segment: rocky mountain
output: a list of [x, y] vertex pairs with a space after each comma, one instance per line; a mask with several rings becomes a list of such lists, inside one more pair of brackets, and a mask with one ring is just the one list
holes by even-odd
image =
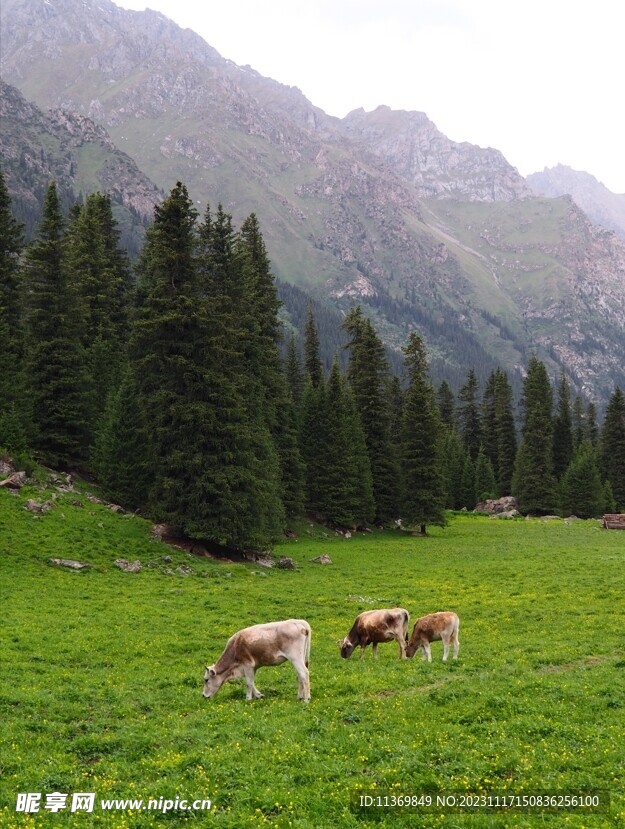
[[51, 110], [45, 113], [35, 105], [28, 102], [16, 88], [0, 81], [0, 157], [17, 218], [24, 223], [29, 236], [38, 222], [45, 191], [50, 180], [56, 180], [62, 201], [67, 205], [83, 195], [98, 190], [110, 193], [121, 229], [123, 242], [132, 251], [139, 248], [145, 227], [153, 215], [154, 205], [163, 197], [156, 187], [139, 169], [131, 158], [116, 148], [104, 128], [82, 115], [62, 110]]
[[532, 192], [516, 169], [512, 167], [497, 149], [482, 149], [468, 143], [453, 142], [440, 132], [423, 112], [394, 111], [385, 106], [381, 106], [368, 114], [362, 108], [351, 112], [341, 123], [342, 130], [353, 139], [369, 147], [401, 176], [411, 182], [421, 197], [451, 198], [470, 201], [507, 201], [530, 197]]
[[594, 223], [613, 231], [625, 242], [625, 194], [615, 194], [593, 176], [588, 173], [574, 170], [564, 165], [558, 165], [552, 168], [546, 168], [527, 177], [527, 183], [535, 194], [551, 197], [570, 195], [576, 203]]
[[564, 366], [576, 387], [602, 402], [617, 383], [625, 384], [625, 247], [612, 235], [594, 227], [569, 198], [539, 199], [498, 151], [450, 141], [421, 113], [394, 112], [383, 106], [371, 114], [358, 110], [342, 120], [329, 117], [297, 91], [227, 60], [190, 30], [183, 30], [158, 13], [124, 11], [107, 0], [4, 0], [1, 11], [3, 77], [40, 108], [62, 108], [105, 129], [110, 139], [160, 188], [168, 191], [178, 179], [185, 182], [200, 211], [219, 200], [238, 223], [252, 211], [258, 214], [276, 275], [342, 310], [359, 301], [389, 345], [399, 349], [412, 328], [424, 335], [436, 374], [458, 385], [472, 366], [483, 376], [499, 363], [512, 372], [520, 371], [534, 349], [555, 374]]

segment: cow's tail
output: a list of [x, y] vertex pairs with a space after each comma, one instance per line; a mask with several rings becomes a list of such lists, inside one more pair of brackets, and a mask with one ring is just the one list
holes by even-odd
[[304, 627], [304, 633], [306, 637], [304, 649], [304, 660], [306, 668], [310, 667], [309, 666], [310, 653], [311, 643], [311, 638], [312, 632], [310, 626]]

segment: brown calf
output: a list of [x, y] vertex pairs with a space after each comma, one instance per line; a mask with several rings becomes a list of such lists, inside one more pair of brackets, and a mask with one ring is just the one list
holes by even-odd
[[447, 661], [450, 643], [453, 643], [453, 658], [457, 660], [460, 645], [458, 637], [459, 623], [459, 616], [453, 612], [438, 612], [422, 617], [416, 621], [406, 650], [406, 656], [411, 658], [420, 647], [423, 651], [422, 659], [432, 661], [430, 646], [431, 641], [443, 640], [443, 661]]
[[367, 645], [372, 643], [373, 656], [377, 659], [377, 647], [378, 643], [397, 640], [400, 650], [400, 658], [406, 658], [406, 643], [409, 620], [409, 612], [402, 608], [365, 611], [357, 617], [348, 635], [339, 643], [340, 653], [343, 658], [349, 658], [357, 646], [361, 647], [360, 659], [364, 658], [364, 652]]

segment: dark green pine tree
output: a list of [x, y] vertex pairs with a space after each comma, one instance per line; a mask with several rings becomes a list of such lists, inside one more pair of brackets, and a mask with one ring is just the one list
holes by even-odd
[[[480, 431], [482, 438], [480, 449], [489, 461], [493, 470], [498, 476], [498, 455], [497, 400], [497, 371], [492, 371], [485, 384], [480, 411]], [[480, 498], [479, 489], [477, 493]]]
[[469, 510], [473, 510], [477, 503], [477, 498], [475, 486], [476, 480], [476, 471], [475, 464], [469, 452], [466, 448], [465, 453], [461, 479], [460, 502], [460, 507]]
[[29, 394], [34, 431], [33, 446], [44, 462], [56, 467], [85, 462], [88, 451], [89, 437], [88, 425], [89, 397], [85, 390], [89, 388], [85, 354], [81, 341], [81, 320], [80, 305], [68, 278], [64, 253], [63, 229], [64, 225], [55, 182], [47, 188], [42, 220], [37, 237], [26, 251], [24, 268], [26, 329], [26, 380]]
[[575, 453], [585, 439], [585, 420], [584, 405], [580, 395], [576, 395], [572, 407], [572, 420], [573, 448]]
[[287, 389], [290, 393], [297, 408], [302, 402], [305, 380], [295, 333], [291, 333], [287, 342], [287, 351], [284, 363], [284, 369]]
[[607, 406], [600, 438], [601, 470], [604, 481], [609, 481], [617, 511], [625, 511], [625, 396], [618, 386], [611, 396]]
[[0, 341], [2, 345], [0, 349], [0, 447], [11, 452], [25, 451], [27, 447], [27, 411], [24, 403], [25, 389], [23, 372], [24, 338], [22, 307], [20, 293], [19, 258], [24, 245], [22, 227], [14, 218], [11, 211], [11, 201], [3, 174], [0, 168]]
[[491, 462], [484, 450], [481, 446], [475, 464], [475, 492], [476, 498], [480, 502], [496, 497], [496, 485], [495, 476]]
[[562, 515], [575, 515], [581, 518], [589, 518], [596, 517], [602, 514], [605, 506], [605, 493], [602, 486], [597, 457], [597, 451], [588, 440], [580, 445], [560, 481], [560, 510]]
[[455, 400], [452, 390], [447, 381], [442, 381], [437, 391], [437, 402], [441, 419], [443, 425], [450, 429], [454, 428], [456, 423]]
[[446, 493], [446, 508], [451, 509], [460, 509], [465, 505], [463, 501], [462, 479], [465, 461], [467, 454], [462, 441], [455, 428], [447, 428], [443, 452], [445, 471]]
[[404, 352], [409, 381], [405, 399], [401, 449], [403, 497], [402, 519], [409, 525], [419, 525], [421, 533], [425, 535], [427, 524], [446, 526], [445, 504], [446, 494], [444, 464], [441, 442], [443, 430], [433, 388], [429, 380], [426, 354], [421, 337], [412, 332]]
[[69, 281], [81, 304], [82, 344], [85, 350], [89, 375], [92, 380], [90, 426], [94, 433], [110, 392], [118, 387], [125, 360], [128, 329], [128, 310], [130, 290], [130, 271], [126, 254], [119, 246], [119, 231], [112, 212], [110, 197], [99, 192], [88, 196], [83, 206], [73, 211], [73, 219], [65, 234], [65, 258]]
[[322, 514], [326, 504], [325, 493], [325, 482], [329, 474], [328, 464], [330, 459], [325, 449], [329, 428], [326, 418], [328, 412], [325, 383], [314, 386], [309, 375], [304, 390], [301, 412], [300, 435], [300, 450], [305, 469], [305, 505], [308, 512]]
[[513, 411], [513, 395], [506, 371], [497, 368], [495, 383], [496, 427], [497, 435], [497, 451], [496, 480], [498, 496], [510, 495], [512, 487], [512, 480], [517, 449], [516, 429]]
[[207, 330], [204, 334], [205, 352], [211, 366], [212, 385], [209, 396], [213, 415], [220, 421], [217, 429], [202, 434], [201, 455], [217, 457], [217, 470], [202, 472], [198, 496], [207, 505], [203, 521], [210, 523], [213, 516], [223, 515], [224, 542], [233, 546], [263, 547], [282, 533], [285, 519], [280, 455], [277, 446], [278, 438], [284, 438], [284, 456], [294, 449], [289, 444], [289, 422], [276, 405], [278, 396], [287, 401], [278, 350], [277, 298], [262, 237], [254, 216], [246, 220], [242, 234], [237, 239], [230, 217], [219, 204], [215, 217], [208, 208], [200, 232], [200, 292], [207, 302]]
[[350, 387], [344, 383], [344, 394], [343, 401], [345, 422], [349, 441], [349, 447], [353, 473], [353, 500], [355, 519], [357, 525], [373, 523], [375, 516], [375, 504], [372, 474], [365, 436], [355, 400]]
[[375, 521], [380, 524], [385, 524], [397, 517], [400, 498], [400, 489], [398, 485], [399, 467], [396, 453], [391, 438], [391, 414], [389, 410], [389, 371], [383, 345], [369, 319], [364, 318], [359, 307], [348, 312], [342, 326], [348, 333], [350, 339], [346, 347], [349, 351], [347, 378], [355, 400], [365, 436], [372, 475], [376, 512]]
[[304, 367], [306, 375], [310, 380], [314, 387], [318, 387], [323, 381], [323, 371], [322, 362], [320, 356], [320, 345], [319, 336], [314, 316], [312, 304], [310, 301], [307, 308], [304, 336]]
[[597, 421], [597, 413], [595, 404], [591, 401], [588, 404], [586, 411], [585, 425], [585, 429], [584, 433], [585, 439], [589, 440], [592, 445], [596, 447], [599, 441], [599, 429]]
[[531, 357], [524, 383], [522, 400], [523, 414], [522, 438], [518, 448], [512, 485], [513, 494], [518, 499], [520, 511], [540, 514], [551, 513], [555, 510], [556, 502], [555, 479], [553, 473], [553, 394], [545, 366], [535, 355]]
[[147, 502], [152, 482], [149, 454], [148, 428], [138, 403], [139, 397], [134, 373], [128, 366], [123, 373], [118, 389], [111, 392], [96, 435], [93, 460], [98, 482], [106, 497], [131, 509], [143, 508]]
[[482, 440], [480, 417], [478, 402], [478, 381], [474, 370], [470, 369], [465, 383], [461, 388], [458, 395], [457, 417], [460, 435], [474, 462], [477, 457]]
[[247, 325], [245, 356], [249, 377], [246, 393], [247, 399], [257, 398], [250, 408], [250, 415], [256, 419], [260, 430], [267, 430], [274, 444], [280, 469], [279, 480], [265, 482], [268, 494], [273, 484], [278, 485], [273, 498], [278, 497], [284, 504], [288, 514], [292, 516], [300, 512], [303, 506], [303, 466], [298, 454], [297, 425], [293, 399], [285, 381], [279, 349], [281, 334], [278, 313], [281, 303], [278, 297], [265, 245], [256, 216], [252, 213], [244, 222], [233, 250], [242, 269], [246, 295], [245, 310]]
[[335, 358], [326, 386], [325, 401], [326, 412], [324, 420], [327, 430], [325, 439], [317, 448], [318, 453], [325, 455], [325, 478], [321, 492], [322, 500], [321, 511], [330, 523], [341, 526], [354, 526], [364, 523], [373, 518], [373, 496], [371, 478], [369, 473], [369, 514], [362, 514], [362, 499], [361, 482], [358, 478], [359, 472], [351, 431], [359, 422], [353, 418], [348, 419], [347, 391], [338, 366], [338, 362]]
[[553, 429], [553, 467], [555, 476], [558, 481], [568, 468], [573, 456], [573, 446], [574, 442], [570, 396], [570, 389], [566, 376], [562, 370], [558, 386], [557, 403]]

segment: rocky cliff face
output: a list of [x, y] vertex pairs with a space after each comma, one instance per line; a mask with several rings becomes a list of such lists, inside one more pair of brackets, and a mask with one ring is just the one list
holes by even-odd
[[593, 222], [615, 233], [625, 242], [625, 194], [614, 194], [593, 176], [585, 172], [576, 171], [564, 165], [557, 165], [556, 167], [544, 169], [527, 177], [528, 184], [535, 194], [553, 197], [558, 197], [568, 194]]
[[483, 149], [468, 143], [455, 143], [439, 132], [423, 112], [394, 111], [385, 106], [381, 106], [368, 114], [362, 109], [353, 111], [341, 123], [342, 130], [351, 138], [369, 147], [394, 170], [413, 184], [421, 197], [450, 198], [472, 201], [506, 201], [529, 197], [533, 194], [522, 177], [505, 159], [499, 151], [491, 148]]
[[[151, 219], [155, 205], [163, 198], [158, 189], [138, 168], [134, 161], [115, 146], [105, 129], [83, 115], [62, 110], [51, 110], [46, 113], [27, 101], [17, 89], [0, 80], [0, 154], [7, 183], [18, 213], [30, 232], [35, 224], [48, 183], [54, 179], [65, 203], [96, 189], [111, 193], [112, 201], [125, 211], [120, 220], [128, 235], [131, 225], [139, 226]], [[133, 246], [127, 235], [125, 241]]]
[[[327, 116], [299, 92], [225, 59], [193, 33], [152, 12], [126, 12], [107, 0], [5, 0], [2, 9], [2, 73], [39, 107], [63, 108], [63, 129], [70, 146], [98, 146], [100, 154], [112, 153], [110, 142], [124, 151], [115, 159], [133, 160], [164, 191], [182, 179], [201, 212], [205, 204], [220, 201], [237, 222], [253, 211], [259, 216], [275, 274], [345, 308], [360, 301], [388, 342], [399, 349], [410, 330], [419, 329], [436, 364], [460, 378], [470, 366], [484, 373], [499, 364], [510, 370], [520, 369], [535, 348], [554, 374], [564, 365], [577, 387], [604, 399], [616, 382], [625, 383], [625, 347], [621, 297], [625, 296], [623, 244], [571, 215], [570, 202], [535, 199], [524, 181], [498, 151], [450, 141], [421, 113], [394, 112], [383, 106], [371, 114], [358, 110], [341, 121]], [[110, 160], [94, 175], [86, 153], [77, 152], [75, 173], [92, 187], [112, 189], [129, 174]]]

